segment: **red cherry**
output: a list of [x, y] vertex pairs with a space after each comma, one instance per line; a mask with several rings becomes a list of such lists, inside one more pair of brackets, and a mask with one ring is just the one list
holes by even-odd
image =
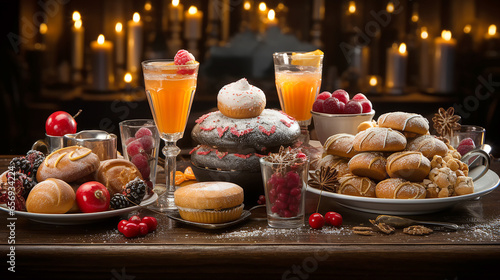
[[325, 100], [323, 105], [324, 111], [325, 113], [334, 114], [343, 114], [345, 110], [345, 106], [343, 102], [342, 102], [338, 99], [334, 97], [331, 97], [326, 100]]
[[140, 230], [138, 224], [137, 224], [130, 222], [123, 227], [122, 233], [127, 237], [127, 238], [136, 237], [139, 233]]
[[141, 222], [141, 218], [139, 216], [135, 215], [133, 216], [131, 216], [128, 221], [128, 222], [138, 224]]
[[363, 109], [361, 104], [359, 101], [355, 100], [351, 100], [345, 105], [344, 112], [346, 114], [358, 114], [362, 113]]
[[117, 227], [119, 232], [123, 233], [123, 227], [130, 222], [127, 221], [129, 220], [121, 220], [118, 224], [118, 226]]
[[338, 227], [341, 225], [343, 220], [341, 215], [339, 213], [330, 211], [325, 214], [325, 219], [327, 224]]
[[156, 230], [157, 226], [157, 219], [153, 217], [147, 216], [146, 216], [142, 219], [141, 223], [144, 223], [148, 225], [149, 231], [150, 232]]
[[313, 213], [309, 218], [309, 225], [314, 229], [320, 229], [324, 226], [325, 222], [325, 220], [323, 216], [319, 213]]
[[147, 224], [142, 222], [138, 224], [139, 230], [139, 235], [141, 236], [145, 236], [149, 232], [149, 228]]
[[69, 113], [62, 111], [56, 111], [49, 116], [46, 121], [45, 127], [47, 135], [56, 136], [63, 136], [66, 134], [73, 134], [77, 132], [77, 124], [74, 118]]
[[360, 93], [356, 94], [352, 99], [353, 100], [368, 100], [364, 94]]
[[327, 91], [325, 91], [321, 93], [316, 97], [316, 100], [325, 100], [330, 97], [331, 97], [331, 93]]
[[340, 101], [345, 104], [349, 101], [349, 95], [346, 91], [342, 89], [338, 89], [332, 93], [332, 97], [334, 97], [338, 99]]

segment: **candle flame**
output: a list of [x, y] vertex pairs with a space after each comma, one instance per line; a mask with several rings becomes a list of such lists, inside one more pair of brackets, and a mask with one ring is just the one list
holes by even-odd
[[190, 6], [189, 10], [188, 8], [188, 13], [192, 15], [196, 14], [198, 11], [198, 10], [196, 6]]
[[124, 76], [124, 81], [127, 83], [131, 83], [132, 79], [132, 77], [131, 73], [127, 72]]
[[152, 9], [152, 5], [149, 1], [145, 3], [144, 8], [146, 11], [150, 11]]
[[399, 47], [399, 53], [404, 54], [406, 51], [406, 45], [405, 43], [401, 43]]
[[82, 26], [82, 21], [80, 20], [78, 20], [74, 22], [74, 26], [76, 29], [80, 29]]
[[447, 30], [443, 30], [441, 34], [441, 36], [444, 40], [448, 41], [451, 40], [452, 36], [452, 35], [451, 31]]
[[46, 34], [48, 29], [47, 24], [43, 23], [41, 23], [39, 27], [39, 30], [40, 34]]
[[355, 13], [356, 9], [356, 5], [354, 1], [350, 1], [349, 4], [348, 10], [351, 14]]
[[469, 24], [465, 25], [463, 31], [464, 33], [469, 34], [471, 31], [471, 26], [472, 25]]
[[100, 45], [104, 44], [105, 40], [105, 38], [103, 34], [101, 34], [98, 36], [97, 43]]
[[263, 12], [265, 12], [267, 10], [267, 6], [266, 3], [262, 2], [259, 4], [259, 10]]
[[172, 0], [172, 6], [177, 7], [179, 5], [180, 1], [178, 0]]
[[369, 81], [370, 86], [376, 86], [378, 82], [376, 77], [371, 77]]
[[247, 9], [247, 11], [251, 9], [251, 3], [249, 1], [245, 1], [243, 6], [246, 11]]
[[496, 33], [496, 29], [497, 29], [496, 25], [492, 24], [493, 25], [490, 25], [488, 29], [488, 33], [490, 36], [494, 36]]
[[123, 28], [123, 26], [121, 22], [117, 22], [115, 26], [115, 31], [118, 33], [122, 32]]
[[275, 18], [275, 11], [272, 9], [270, 9], [268, 13], [268, 16], [267, 16], [270, 21], [273, 21]]
[[411, 18], [412, 22], [418, 22], [419, 18], [419, 17], [418, 13], [415, 12], [412, 16]]
[[423, 39], [427, 39], [428, 37], [428, 32], [426, 30], [422, 30], [421, 33], [421, 38]]
[[81, 16], [79, 12], [78, 11], [74, 11], [72, 15], [73, 22], [74, 21], [76, 21], [81, 20]]
[[136, 13], [133, 14], [133, 21], [137, 23], [138, 22], [140, 21], [140, 14], [136, 12]]
[[386, 7], [387, 12], [392, 13], [393, 13], [395, 8], [394, 9], [394, 4], [391, 2], [389, 2]]

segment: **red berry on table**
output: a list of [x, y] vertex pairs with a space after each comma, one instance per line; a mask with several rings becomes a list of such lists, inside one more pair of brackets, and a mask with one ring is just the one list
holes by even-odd
[[140, 231], [138, 224], [137, 224], [130, 222], [123, 227], [122, 232], [127, 238], [129, 238], [136, 237], [139, 233], [139, 229]]
[[344, 112], [346, 114], [358, 114], [362, 113], [363, 109], [362, 106], [359, 101], [355, 100], [351, 100], [345, 105]]
[[119, 232], [123, 232], [123, 227], [130, 222], [127, 220], [121, 220], [118, 224], [118, 226], [117, 227]]
[[349, 101], [349, 95], [345, 90], [339, 89], [332, 93], [332, 97], [334, 97], [338, 99], [340, 101], [345, 104]]
[[260, 205], [262, 205], [266, 204], [266, 200], [264, 195], [260, 195], [258, 201], [256, 202]]
[[157, 226], [157, 219], [153, 217], [148, 216], [144, 216], [146, 217], [143, 217], [141, 222], [147, 224], [148, 226], [149, 232], [156, 230]]
[[133, 216], [131, 216], [128, 221], [128, 222], [138, 224], [141, 222], [141, 218], [139, 216], [135, 215]]
[[332, 96], [330, 92], [326, 91], [325, 91], [321, 93], [317, 96], [316, 100], [325, 100], [330, 97]]
[[321, 99], [317, 99], [313, 104], [312, 110], [315, 112], [324, 113], [324, 100]]
[[353, 100], [368, 100], [364, 94], [360, 93], [356, 94], [352, 99]]
[[138, 154], [144, 153], [145, 152], [144, 148], [139, 140], [134, 140], [128, 144], [126, 148], [127, 152], [127, 153], [130, 158]]
[[324, 226], [325, 222], [325, 220], [323, 216], [319, 213], [313, 213], [309, 218], [309, 225], [314, 229], [320, 229]]
[[330, 211], [325, 214], [325, 219], [327, 224], [338, 227], [341, 225], [343, 220], [341, 215], [339, 213]]
[[139, 139], [140, 138], [146, 136], [152, 136], [152, 134], [151, 130], [146, 127], [141, 127], [135, 134], [135, 138]]
[[368, 113], [372, 111], [372, 105], [370, 101], [368, 100], [360, 100], [360, 104], [362, 105], [362, 113]]
[[45, 126], [46, 131], [47, 135], [54, 136], [63, 136], [66, 134], [73, 134], [77, 132], [77, 124], [74, 118], [69, 113], [62, 111], [56, 111], [49, 116], [46, 121]]
[[324, 109], [324, 113], [335, 114], [343, 114], [345, 110], [345, 106], [343, 102], [342, 102], [338, 99], [332, 96], [324, 101], [323, 107]]
[[145, 236], [149, 232], [149, 228], [147, 224], [142, 222], [138, 224], [139, 230], [139, 235], [141, 236]]

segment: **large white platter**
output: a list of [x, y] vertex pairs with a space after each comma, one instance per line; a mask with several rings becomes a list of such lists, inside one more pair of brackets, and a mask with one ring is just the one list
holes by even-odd
[[[121, 209], [94, 213], [79, 213], [57, 214], [45, 214], [33, 213], [22, 211], [15, 211], [15, 216], [10, 217], [24, 217], [37, 222], [49, 224], [64, 225], [69, 225], [90, 223], [113, 217], [126, 214], [130, 212], [138, 209], [142, 207], [150, 205], [156, 201], [158, 197], [155, 192], [152, 196], [146, 196], [139, 206], [133, 206]], [[0, 209], [0, 210], [4, 211], [9, 212], [9, 210], [3, 206]]]
[[[486, 174], [474, 182], [474, 193], [466, 195], [444, 198], [422, 199], [413, 200], [393, 199], [372, 198], [352, 196], [323, 191], [308, 186], [307, 191], [317, 194], [320, 194], [324, 197], [328, 197], [334, 200], [341, 205], [349, 208], [365, 212], [380, 214], [401, 215], [411, 215], [431, 213], [443, 210], [461, 202], [478, 198], [487, 194], [494, 190], [500, 184], [500, 178], [495, 172], [488, 170]], [[473, 170], [470, 175], [474, 175], [475, 170]]]

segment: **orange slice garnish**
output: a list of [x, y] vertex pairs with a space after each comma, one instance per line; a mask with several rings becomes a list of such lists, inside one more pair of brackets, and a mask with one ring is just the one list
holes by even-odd
[[196, 178], [191, 167], [190, 166], [188, 167], [184, 170], [184, 174], [187, 180], [196, 180]]
[[179, 186], [181, 184], [185, 181], [186, 181], [186, 177], [182, 171], [176, 171], [175, 174], [175, 185]]
[[325, 54], [320, 50], [318, 49], [316, 50], [311, 52], [303, 53], [297, 53], [293, 52], [291, 57], [292, 59], [291, 63], [292, 65], [305, 66], [310, 66], [319, 67], [320, 65], [321, 59], [321, 55]]

